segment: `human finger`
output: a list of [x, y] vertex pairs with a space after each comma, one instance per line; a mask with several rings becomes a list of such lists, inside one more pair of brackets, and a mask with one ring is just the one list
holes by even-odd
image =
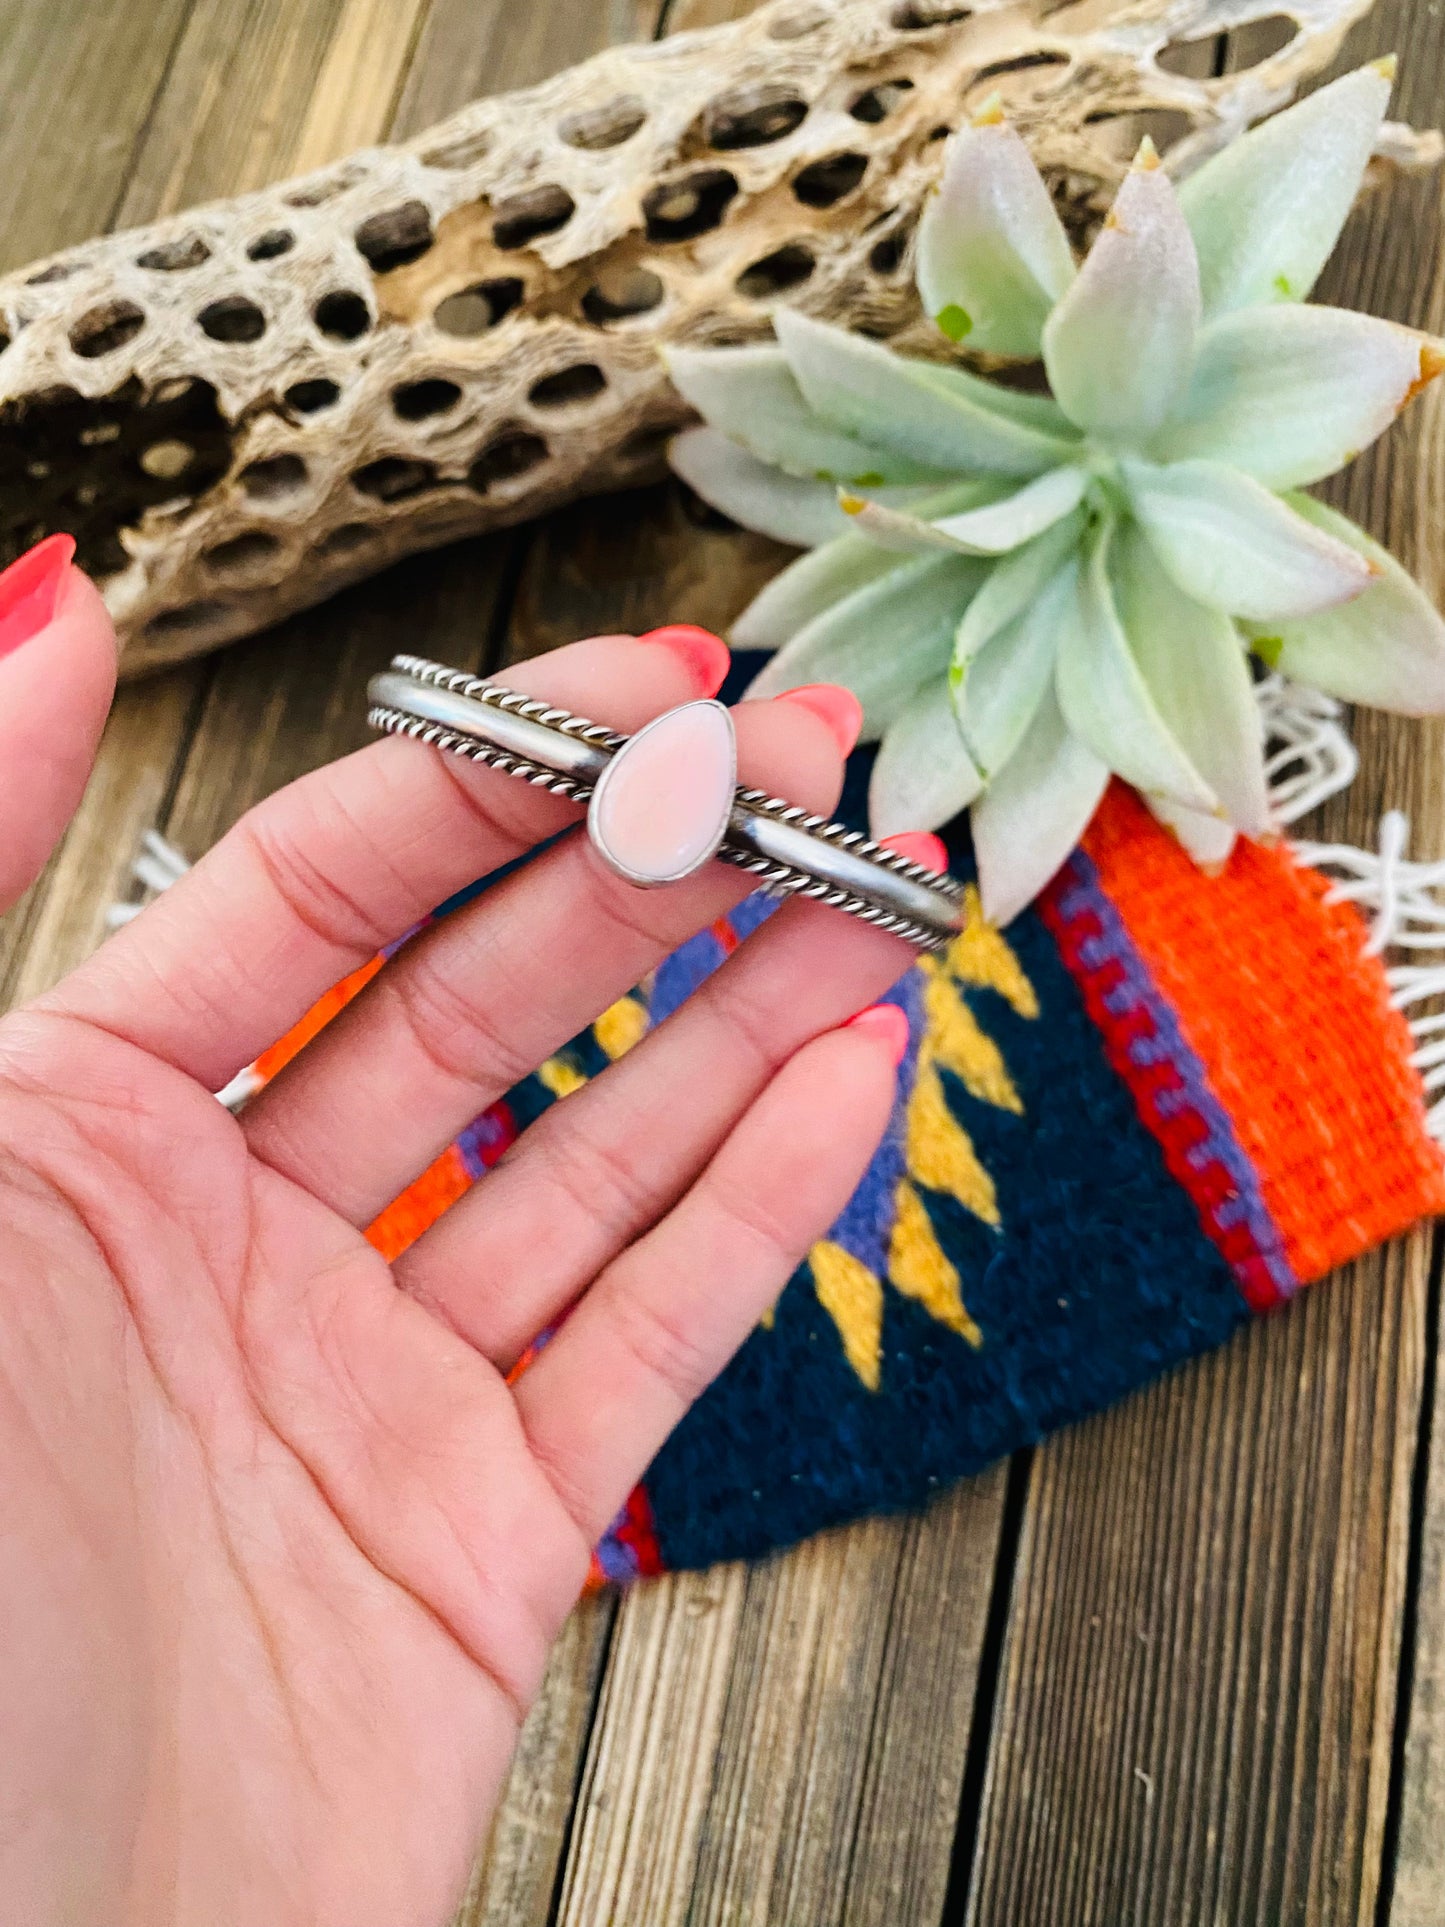
[[[437, 924], [408, 945], [249, 1106], [242, 1122], [255, 1153], [358, 1226], [369, 1222], [478, 1113], [615, 1001], [681, 942], [722, 915], [750, 888], [746, 876], [717, 863], [663, 890], [640, 891], [605, 868], [584, 836], [562, 840], [488, 892], [484, 899]], [[829, 808], [842, 782], [842, 749], [818, 715], [789, 701], [743, 704], [735, 713], [740, 768], [749, 782], [782, 787], [810, 808]]]
[[[665, 1022], [601, 1075], [538, 1118], [486, 1179], [446, 1212], [395, 1264], [399, 1284], [433, 1309], [503, 1370], [575, 1299], [596, 1274], [670, 1209], [782, 1064], [799, 1048], [874, 1000], [905, 971], [914, 954], [906, 942], [864, 925], [840, 933], [835, 913], [813, 903], [787, 904], [745, 943]], [[936, 837], [919, 836], [889, 840], [913, 860], [942, 869], [947, 857]]]
[[[286, 787], [251, 810], [197, 866], [43, 999], [43, 1005], [102, 1025], [217, 1090], [301, 1018], [322, 993], [427, 916], [435, 905], [576, 819], [576, 807], [495, 771], [405, 738], [387, 737]], [[508, 670], [507, 684], [628, 731], [675, 704], [716, 690], [727, 670], [726, 646], [702, 631], [678, 627], [646, 640], [615, 636], [575, 644]]]
[[9, 907], [38, 875], [78, 805], [92, 767], [114, 692], [117, 662], [115, 631], [97, 588], [73, 563], [74, 539], [61, 533], [47, 538], [0, 573], [0, 912]]
[[908, 1028], [902, 1010], [882, 1004], [809, 1045], [790, 1060], [736, 1127], [704, 1174], [667, 1218], [603, 1272], [514, 1387], [518, 1412], [532, 1452], [572, 1518], [589, 1538], [596, 1540], [673, 1428], [746, 1338], [806, 1253], [839, 1214], [867, 1165], [889, 1116]]

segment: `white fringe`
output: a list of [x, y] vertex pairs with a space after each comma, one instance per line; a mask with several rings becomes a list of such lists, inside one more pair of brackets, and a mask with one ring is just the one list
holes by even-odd
[[1266, 777], [1273, 814], [1282, 826], [1292, 823], [1353, 782], [1358, 769], [1358, 755], [1342, 723], [1343, 705], [1333, 698], [1274, 673], [1255, 684], [1266, 744]]
[[[1393, 1005], [1404, 1012], [1445, 995], [1445, 859], [1426, 862], [1408, 860], [1409, 820], [1403, 812], [1389, 809], [1381, 819], [1377, 850], [1367, 851], [1352, 846], [1298, 842], [1292, 848], [1300, 861], [1337, 879], [1329, 899], [1351, 901], [1372, 917], [1367, 953], [1379, 955], [1389, 950], [1416, 960], [1391, 963], [1386, 970]], [[1409, 1028], [1419, 1047], [1411, 1057], [1430, 1103], [1427, 1109], [1427, 1127], [1436, 1141], [1445, 1142], [1445, 1011], [1424, 1011], [1408, 1017]]]

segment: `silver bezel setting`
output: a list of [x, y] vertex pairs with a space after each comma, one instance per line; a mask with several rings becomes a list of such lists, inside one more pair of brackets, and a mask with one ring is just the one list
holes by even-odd
[[[759, 886], [775, 896], [801, 896], [841, 910], [928, 951], [940, 950], [962, 931], [964, 885], [880, 846], [862, 833], [756, 789], [738, 788], [717, 858], [754, 876]], [[581, 804], [589, 804], [601, 775], [630, 738], [538, 699], [413, 655], [400, 655], [370, 683], [368, 723], [379, 731], [406, 735], [482, 763]]]

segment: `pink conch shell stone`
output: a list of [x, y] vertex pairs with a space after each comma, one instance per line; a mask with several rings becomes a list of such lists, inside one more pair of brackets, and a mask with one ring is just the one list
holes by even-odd
[[735, 740], [731, 715], [720, 703], [704, 699], [670, 710], [643, 728], [615, 756], [597, 783], [589, 810], [588, 833], [606, 863], [629, 881], [646, 887], [676, 881], [695, 872], [714, 855], [727, 827], [736, 779]]

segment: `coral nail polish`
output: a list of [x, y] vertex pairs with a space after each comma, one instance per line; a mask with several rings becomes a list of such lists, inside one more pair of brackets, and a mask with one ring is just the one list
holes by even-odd
[[792, 702], [810, 710], [822, 720], [833, 735], [842, 754], [846, 756], [856, 744], [862, 728], [863, 708], [855, 694], [846, 687], [829, 683], [800, 686], [781, 693], [775, 700]]
[[711, 632], [692, 624], [673, 624], [663, 626], [641, 635], [637, 640], [667, 648], [685, 664], [700, 694], [712, 697], [722, 685], [732, 661], [727, 643]]
[[882, 847], [926, 868], [944, 874], [948, 867], [947, 848], [939, 837], [930, 832], [902, 832], [878, 839]]
[[49, 625], [56, 613], [61, 590], [75, 550], [74, 537], [60, 532], [44, 539], [0, 573], [0, 660]]
[[862, 1033], [886, 1046], [890, 1053], [893, 1064], [897, 1066], [905, 1055], [909, 1040], [909, 1023], [905, 1012], [895, 1004], [878, 1003], [863, 1010], [849, 1020], [845, 1028]]

